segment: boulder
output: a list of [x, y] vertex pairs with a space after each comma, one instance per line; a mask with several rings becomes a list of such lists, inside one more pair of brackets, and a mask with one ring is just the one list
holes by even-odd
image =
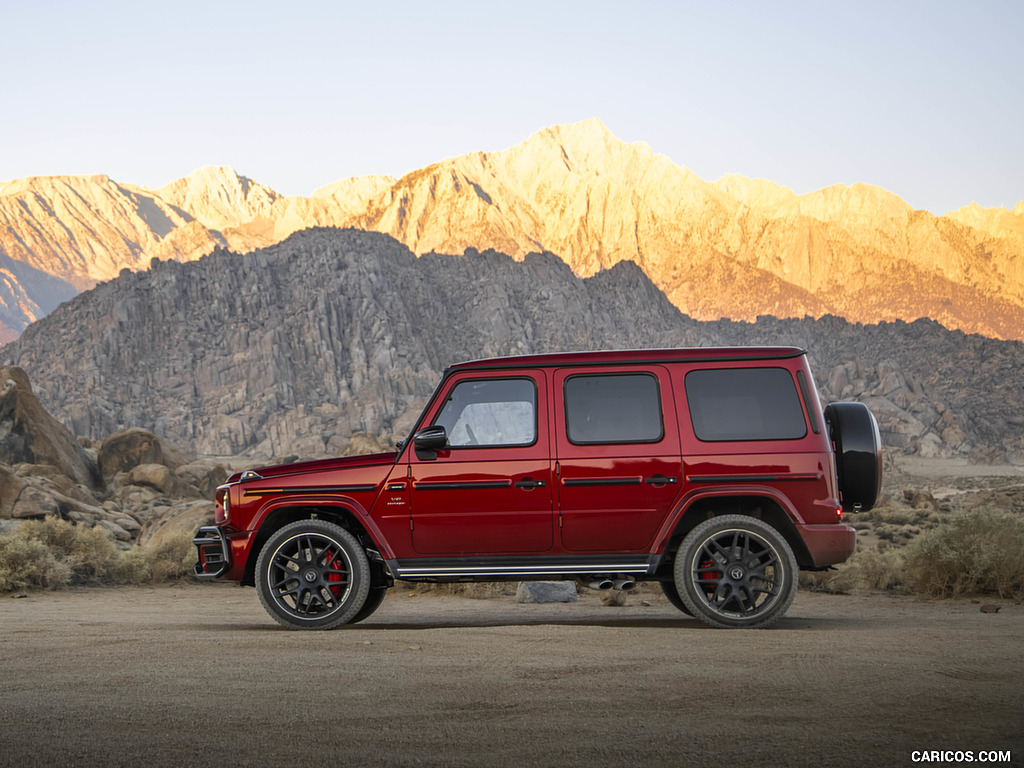
[[122, 542], [130, 542], [132, 538], [131, 534], [126, 530], [116, 523], [110, 520], [102, 519], [97, 521], [96, 525], [112, 534], [115, 540]]
[[196, 500], [181, 503], [167, 509], [160, 518], [147, 523], [139, 536], [138, 541], [140, 545], [151, 545], [160, 543], [169, 537], [178, 534], [184, 534], [192, 538], [199, 527], [213, 523], [215, 506], [212, 501]]
[[22, 463], [51, 465], [73, 481], [95, 489], [102, 485], [96, 464], [68, 429], [45, 410], [33, 392], [28, 376], [20, 367], [0, 367], [0, 462], [10, 465]]
[[627, 601], [627, 591], [616, 589], [612, 589], [601, 592], [601, 601], [603, 605], [613, 607], [626, 605]]
[[173, 468], [175, 462], [165, 452], [160, 440], [152, 432], [139, 428], [131, 428], [114, 433], [103, 440], [98, 450], [99, 468], [105, 479], [113, 478], [118, 472], [128, 472], [139, 465], [148, 464], [158, 464]]
[[24, 487], [24, 482], [13, 473], [10, 468], [0, 465], [0, 519], [12, 517], [14, 506]]
[[48, 492], [33, 486], [25, 486], [14, 504], [11, 516], [18, 519], [43, 518], [49, 515], [60, 515], [60, 506], [56, 498]]
[[518, 587], [517, 598], [518, 603], [544, 603], [577, 602], [577, 591], [575, 582], [569, 581], [535, 581], [533, 582], [521, 582]]
[[76, 484], [73, 479], [66, 476], [59, 468], [45, 464], [19, 464], [12, 468], [19, 478], [25, 482], [41, 488], [60, 498], [67, 497], [92, 506], [96, 506], [100, 504], [90, 488], [81, 484]]
[[175, 479], [170, 469], [162, 464], [146, 463], [133, 467], [127, 475], [127, 482], [132, 485], [151, 487], [165, 494], [171, 494], [175, 485]]
[[174, 472], [183, 484], [187, 484], [185, 490], [193, 491], [188, 494], [204, 498], [212, 498], [218, 486], [226, 482], [230, 474], [223, 464], [201, 460], [197, 460], [178, 467]]

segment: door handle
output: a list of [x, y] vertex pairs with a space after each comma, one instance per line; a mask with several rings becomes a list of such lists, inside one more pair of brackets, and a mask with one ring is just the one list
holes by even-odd
[[545, 486], [545, 481], [541, 480], [534, 480], [528, 477], [514, 483], [515, 487], [528, 490], [531, 489]]
[[667, 477], [661, 474], [657, 474], [645, 480], [646, 484], [652, 485], [656, 487], [660, 487], [666, 485], [672, 485], [677, 483], [677, 477]]

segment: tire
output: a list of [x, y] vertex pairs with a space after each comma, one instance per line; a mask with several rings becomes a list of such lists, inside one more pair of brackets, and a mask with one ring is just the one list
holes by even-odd
[[725, 515], [712, 518], [700, 524], [685, 537], [677, 553], [674, 566], [675, 586], [683, 603], [695, 617], [714, 628], [765, 628], [777, 622], [791, 605], [798, 587], [798, 569], [792, 550], [782, 535], [773, 527], [757, 519], [743, 515]]
[[386, 587], [372, 587], [369, 591], [363, 606], [360, 610], [350, 621], [352, 624], [360, 622], [372, 615], [379, 607], [385, 598], [388, 588]]
[[674, 582], [668, 581], [660, 581], [659, 584], [663, 592], [672, 605], [687, 615], [692, 617], [693, 615], [683, 602], [681, 598]]
[[366, 605], [371, 583], [370, 566], [364, 549], [352, 534], [335, 524], [324, 520], [306, 519], [285, 526], [271, 536], [260, 552], [256, 567], [256, 587], [261, 602], [269, 614], [279, 623], [291, 629], [332, 629], [355, 620]]
[[858, 402], [834, 402], [825, 407], [824, 416], [835, 451], [840, 496], [844, 511], [867, 511], [873, 507], [880, 493], [882, 471], [881, 462], [881, 442], [878, 424], [867, 406]]

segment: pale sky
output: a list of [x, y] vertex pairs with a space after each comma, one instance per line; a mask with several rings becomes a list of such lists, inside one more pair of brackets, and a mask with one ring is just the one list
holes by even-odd
[[194, 2], [0, 0], [0, 181], [31, 175], [104, 173], [119, 181], [157, 187], [207, 164], [225, 164], [283, 194], [309, 195], [319, 187], [345, 177], [376, 173], [397, 176], [454, 155], [508, 148], [545, 126], [598, 117], [624, 142], [642, 141], [710, 182], [728, 172], [775, 181], [803, 194], [836, 183], [862, 182], [885, 187], [916, 207], [940, 213], [971, 203], [1011, 207], [1024, 196], [1024, 3], [1018, 2], [594, 2], [359, 2]]

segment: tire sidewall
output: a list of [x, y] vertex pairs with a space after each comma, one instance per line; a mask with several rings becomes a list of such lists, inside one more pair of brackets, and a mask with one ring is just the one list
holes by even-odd
[[367, 598], [360, 610], [348, 623], [353, 624], [361, 622], [371, 616], [381, 605], [388, 591], [388, 587], [371, 587], [368, 592]]
[[[288, 524], [273, 534], [264, 545], [258, 557], [256, 567], [256, 586], [260, 601], [269, 614], [280, 624], [291, 629], [331, 629], [350, 622], [359, 614], [367, 600], [371, 580], [369, 563], [364, 549], [353, 535], [340, 526], [324, 520], [306, 519]], [[270, 585], [270, 570], [274, 555], [283, 544], [301, 533], [309, 533], [327, 537], [337, 544], [343, 551], [350, 567], [350, 586], [344, 601], [335, 609], [316, 619], [300, 619], [280, 605]]]
[[674, 581], [659, 581], [659, 585], [666, 597], [672, 605], [685, 614], [692, 617], [693, 613], [689, 609], [682, 600]]
[[[758, 519], [743, 515], [721, 515], [707, 520], [695, 527], [684, 539], [677, 552], [674, 565], [675, 585], [681, 599], [693, 616], [711, 626], [719, 628], [765, 628], [775, 623], [785, 614], [795, 597], [798, 586], [798, 567], [792, 549], [781, 534], [772, 526]], [[753, 534], [762, 539], [774, 550], [778, 557], [778, 567], [782, 572], [782, 585], [778, 595], [767, 608], [749, 617], [735, 617], [723, 615], [711, 607], [703, 593], [692, 581], [692, 564], [704, 542], [709, 538], [729, 530], [739, 530]]]

